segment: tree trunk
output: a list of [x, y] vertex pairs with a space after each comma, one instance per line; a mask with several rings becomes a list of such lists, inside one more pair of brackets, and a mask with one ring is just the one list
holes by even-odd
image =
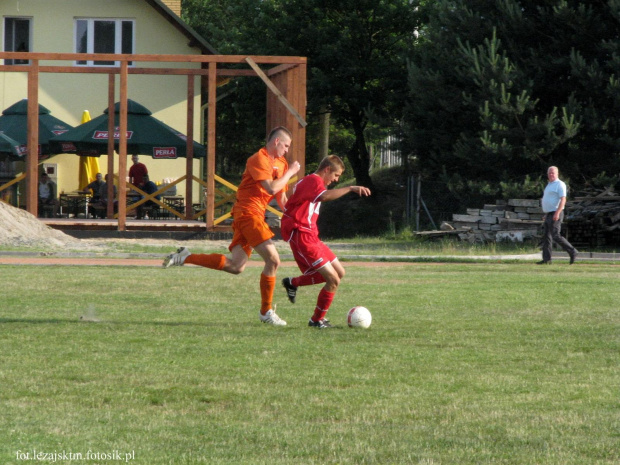
[[365, 142], [362, 120], [352, 121], [356, 139], [353, 145], [347, 154], [347, 157], [353, 169], [357, 184], [363, 186], [367, 187], [374, 193], [374, 185], [369, 173], [370, 163], [370, 155]]
[[328, 105], [323, 105], [320, 109], [320, 123], [319, 146], [319, 162], [329, 154], [329, 146], [330, 118], [331, 114]]

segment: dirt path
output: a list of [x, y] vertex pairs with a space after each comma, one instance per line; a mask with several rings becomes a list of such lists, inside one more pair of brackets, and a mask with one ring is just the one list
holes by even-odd
[[[77, 266], [130, 266], [161, 267], [163, 258], [159, 259], [119, 258], [68, 257], [46, 257], [0, 256], [0, 265], [45, 265], [49, 266], [54, 265]], [[396, 262], [347, 262], [346, 266], [380, 267], [411, 266], [430, 265], [426, 263]], [[262, 267], [263, 263], [260, 261], [249, 261], [247, 267]], [[296, 267], [295, 263], [291, 261], [283, 261], [281, 267]]]

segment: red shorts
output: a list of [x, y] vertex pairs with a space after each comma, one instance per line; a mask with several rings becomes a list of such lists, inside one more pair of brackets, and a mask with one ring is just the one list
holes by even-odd
[[253, 248], [275, 236], [263, 218], [257, 216], [245, 215], [233, 219], [233, 238], [229, 248], [230, 252], [235, 246], [240, 245], [250, 258]]
[[289, 243], [295, 260], [303, 274], [309, 274], [315, 272], [329, 263], [337, 259], [336, 255], [330, 250], [328, 246], [323, 243], [316, 235], [297, 230], [293, 230], [290, 237]]

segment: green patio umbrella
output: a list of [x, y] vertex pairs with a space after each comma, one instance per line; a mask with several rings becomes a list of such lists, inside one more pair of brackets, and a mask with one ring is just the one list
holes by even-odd
[[[28, 108], [28, 99], [23, 99], [5, 109], [0, 117], [0, 132], [23, 145], [27, 146]], [[51, 115], [50, 110], [39, 104], [38, 122], [39, 126], [39, 158], [42, 159], [54, 154], [65, 153], [50, 148], [49, 142], [51, 138], [69, 130], [73, 127]]]
[[[128, 99], [127, 122], [127, 154], [149, 155], [156, 159], [172, 159], [180, 157], [186, 157], [186, 136], [152, 116], [149, 110], [135, 101]], [[52, 146], [59, 150], [70, 151], [74, 149], [78, 155], [95, 156], [107, 154], [108, 138], [108, 110], [106, 109], [103, 114], [52, 139]], [[115, 107], [114, 123], [116, 130], [114, 135], [115, 143], [115, 149], [118, 153], [120, 135], [118, 131], [120, 102], [116, 102]], [[205, 158], [205, 146], [193, 141], [193, 157], [198, 158]]]
[[22, 144], [6, 135], [0, 131], [0, 153], [4, 154], [8, 154], [9, 159], [15, 161], [24, 160], [27, 149], [26, 145]]

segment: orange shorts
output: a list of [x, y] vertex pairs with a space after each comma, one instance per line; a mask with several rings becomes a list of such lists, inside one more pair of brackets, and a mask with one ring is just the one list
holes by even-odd
[[240, 245], [250, 258], [253, 248], [275, 236], [265, 221], [263, 217], [259, 217], [251, 215], [244, 215], [233, 219], [233, 238], [229, 248], [230, 252], [235, 246]]

